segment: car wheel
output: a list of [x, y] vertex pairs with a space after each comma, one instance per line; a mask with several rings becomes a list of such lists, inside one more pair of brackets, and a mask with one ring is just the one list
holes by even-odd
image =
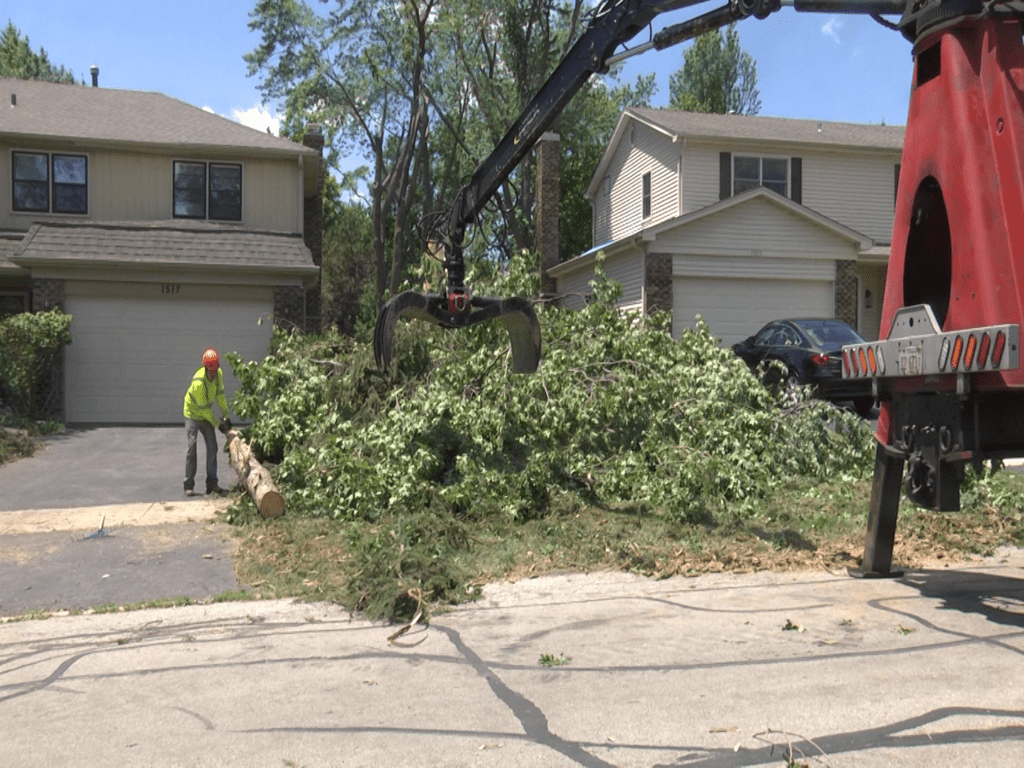
[[790, 371], [787, 377], [782, 381], [781, 394], [781, 403], [783, 407], [791, 407], [797, 404], [802, 398], [802, 386], [796, 373]]
[[875, 403], [874, 398], [868, 397], [863, 397], [859, 398], [856, 398], [853, 402], [855, 410], [860, 417], [866, 418], [874, 407]]

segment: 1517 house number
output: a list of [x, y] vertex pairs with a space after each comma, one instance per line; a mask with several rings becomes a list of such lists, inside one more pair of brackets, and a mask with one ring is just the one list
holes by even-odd
[[180, 293], [181, 289], [181, 284], [161, 284], [161, 294], [176, 294]]

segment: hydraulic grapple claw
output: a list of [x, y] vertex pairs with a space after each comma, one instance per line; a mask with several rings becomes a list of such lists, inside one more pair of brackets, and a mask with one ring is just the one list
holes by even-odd
[[462, 328], [492, 319], [500, 319], [508, 331], [512, 349], [512, 371], [518, 373], [534, 373], [539, 365], [541, 350], [541, 337], [539, 321], [530, 302], [520, 297], [503, 299], [474, 296], [470, 298], [468, 293], [459, 293], [453, 301], [453, 295], [427, 294], [405, 291], [386, 302], [377, 320], [374, 333], [374, 354], [379, 370], [386, 371], [390, 366], [395, 328], [399, 318], [404, 316], [428, 321], [449, 328]]

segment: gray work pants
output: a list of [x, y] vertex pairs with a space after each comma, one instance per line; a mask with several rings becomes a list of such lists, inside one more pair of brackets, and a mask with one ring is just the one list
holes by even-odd
[[188, 444], [186, 459], [186, 476], [184, 482], [184, 487], [186, 491], [194, 488], [197, 469], [197, 433], [202, 433], [205, 442], [206, 452], [206, 489], [208, 493], [218, 486], [217, 467], [217, 441], [215, 428], [208, 421], [199, 421], [185, 418]]

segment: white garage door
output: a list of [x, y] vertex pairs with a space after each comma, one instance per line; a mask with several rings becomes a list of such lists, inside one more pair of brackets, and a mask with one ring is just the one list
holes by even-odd
[[807, 317], [820, 318], [833, 316], [834, 289], [832, 281], [725, 278], [675, 277], [673, 287], [673, 335], [678, 337], [684, 327], [695, 327], [695, 315], [701, 315], [707, 323], [712, 335], [720, 339], [722, 346], [729, 346], [752, 335], [768, 322], [779, 319]]
[[[174, 284], [93, 284], [68, 282], [65, 307], [73, 316], [71, 328], [72, 342], [65, 351], [65, 393], [66, 419], [70, 423], [182, 424], [182, 400], [192, 376], [201, 365], [202, 352], [210, 345], [222, 352], [238, 352], [246, 360], [261, 360], [268, 352], [271, 333], [272, 287], [241, 288]], [[227, 364], [222, 362], [229, 401], [238, 386]]]

